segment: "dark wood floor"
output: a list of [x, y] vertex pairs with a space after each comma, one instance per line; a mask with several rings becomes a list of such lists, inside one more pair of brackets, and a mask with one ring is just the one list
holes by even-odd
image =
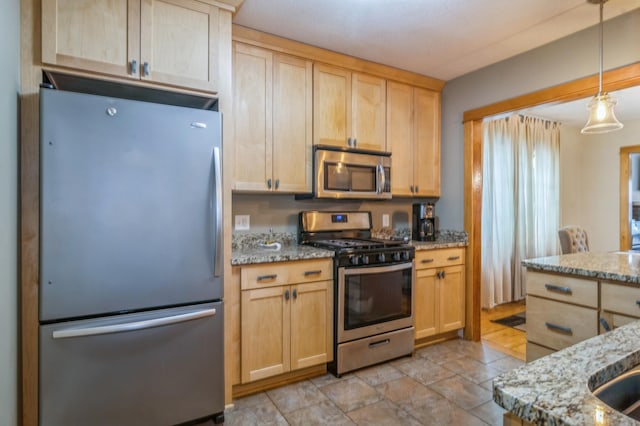
[[492, 348], [524, 361], [526, 357], [526, 332], [499, 324], [490, 320], [506, 317], [526, 310], [526, 305], [524, 300], [522, 301], [501, 305], [489, 310], [482, 310], [481, 315], [481, 328], [482, 342]]

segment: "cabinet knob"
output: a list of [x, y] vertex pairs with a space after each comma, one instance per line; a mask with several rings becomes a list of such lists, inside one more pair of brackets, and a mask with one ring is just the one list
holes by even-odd
[[149, 76], [150, 72], [149, 62], [144, 62], [143, 67], [143, 75], [145, 76]]
[[350, 147], [354, 146], [352, 144], [352, 139], [353, 138], [349, 137], [347, 139], [347, 145]]
[[272, 187], [272, 180], [270, 177], [267, 181], [267, 185], [268, 189], [271, 189]]
[[131, 68], [131, 73], [132, 75], [136, 75], [138, 71], [137, 70], [137, 60], [133, 59], [130, 64]]
[[410, 192], [413, 193], [414, 193], [414, 186], [412, 185], [410, 185]]
[[356, 147], [357, 147], [357, 138], [354, 138], [353, 141], [353, 146]]
[[418, 193], [419, 192], [419, 188], [417, 184], [415, 187], [415, 193]]
[[290, 298], [290, 293], [288, 289], [286, 291], [285, 289], [284, 297], [286, 301], [287, 299], [287, 302]]
[[276, 190], [279, 189], [279, 179], [276, 179], [275, 182], [275, 188]]
[[297, 299], [297, 289], [293, 289], [293, 290], [292, 294], [294, 299]]

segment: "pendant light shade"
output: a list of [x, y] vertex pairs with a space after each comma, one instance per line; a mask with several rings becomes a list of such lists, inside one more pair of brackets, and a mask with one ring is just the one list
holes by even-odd
[[617, 102], [614, 98], [608, 95], [608, 93], [602, 91], [603, 57], [603, 9], [604, 3], [609, 0], [587, 0], [591, 3], [598, 3], [600, 7], [599, 38], [599, 91], [591, 100], [588, 105], [589, 115], [587, 122], [581, 131], [582, 134], [591, 134], [604, 133], [618, 130], [623, 128], [623, 124], [618, 121], [615, 115], [614, 108]]

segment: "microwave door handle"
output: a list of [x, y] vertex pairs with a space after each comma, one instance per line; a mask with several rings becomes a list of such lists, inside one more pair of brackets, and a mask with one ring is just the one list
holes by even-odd
[[377, 166], [378, 174], [378, 182], [377, 193], [380, 194], [383, 192], [386, 184], [386, 178], [384, 168], [382, 164], [378, 164]]

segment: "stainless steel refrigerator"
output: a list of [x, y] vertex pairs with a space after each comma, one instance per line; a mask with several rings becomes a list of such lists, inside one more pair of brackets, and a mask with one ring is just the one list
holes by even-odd
[[209, 417], [222, 421], [224, 407], [222, 245], [221, 121], [219, 112], [41, 88], [40, 300], [39, 411], [41, 425], [172, 425]]

